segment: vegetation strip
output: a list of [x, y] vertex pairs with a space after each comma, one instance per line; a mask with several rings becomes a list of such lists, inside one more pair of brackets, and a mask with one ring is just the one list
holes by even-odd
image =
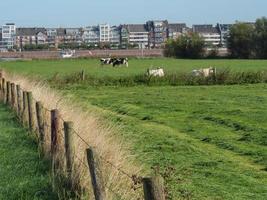
[[8, 199], [12, 200], [21, 199], [23, 200], [32, 199], [48, 200], [57, 199], [57, 195], [52, 192], [51, 180], [49, 174], [49, 164], [41, 159], [38, 153], [38, 147], [33, 137], [29, 136], [29, 132], [27, 130], [20, 126], [14, 113], [0, 102], [0, 199]]

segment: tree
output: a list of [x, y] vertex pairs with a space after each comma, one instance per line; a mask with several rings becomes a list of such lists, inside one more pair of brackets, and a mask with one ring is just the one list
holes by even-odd
[[181, 36], [175, 40], [169, 40], [166, 42], [164, 52], [165, 56], [169, 57], [186, 58], [199, 58], [203, 57], [204, 53], [205, 42], [204, 41], [202, 37], [195, 33], [190, 33], [192, 34], [189, 34]]
[[262, 18], [256, 20], [254, 36], [254, 44], [256, 56], [258, 58], [267, 58], [267, 19], [266, 17], [262, 17]]
[[237, 23], [230, 28], [230, 31], [228, 41], [228, 48], [231, 53], [231, 56], [237, 58], [249, 58], [252, 56], [253, 52], [253, 35], [254, 29], [253, 25], [245, 23]]

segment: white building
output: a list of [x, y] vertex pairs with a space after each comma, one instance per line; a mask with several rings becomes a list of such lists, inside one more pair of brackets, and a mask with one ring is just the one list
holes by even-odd
[[100, 24], [99, 26], [100, 38], [100, 42], [102, 43], [106, 43], [110, 42], [110, 25], [108, 24]]
[[129, 40], [128, 40], [131, 45], [135, 45], [141, 48], [139, 49], [148, 47], [149, 37], [149, 33], [144, 24], [129, 24], [128, 26], [127, 24], [128, 36]]
[[100, 40], [100, 36], [99, 27], [97, 26], [90, 26], [85, 28], [84, 27], [82, 38], [85, 43], [91, 45], [97, 46], [99, 44]]
[[192, 26], [193, 32], [197, 33], [204, 38], [206, 46], [217, 46], [221, 44], [221, 35], [217, 27], [213, 27], [213, 25], [194, 25]]
[[1, 29], [2, 29], [1, 33], [2, 37], [0, 45], [0, 48], [7, 49], [12, 49], [14, 47], [16, 39], [16, 27], [14, 23], [8, 23], [4, 25], [3, 25]]

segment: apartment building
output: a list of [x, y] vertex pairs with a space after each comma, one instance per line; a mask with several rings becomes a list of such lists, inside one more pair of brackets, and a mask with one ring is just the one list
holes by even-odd
[[0, 48], [3, 49], [13, 49], [16, 43], [16, 27], [14, 23], [7, 23], [1, 27], [1, 35]]
[[26, 45], [31, 45], [46, 44], [47, 42], [47, 38], [46, 29], [44, 28], [17, 28], [16, 31], [16, 43], [17, 47], [21, 49]]
[[154, 48], [158, 48], [162, 47], [163, 44], [167, 41], [168, 37], [168, 22], [167, 20], [163, 20], [159, 21], [160, 20], [156, 21], [148, 21], [146, 24], [147, 28], [149, 32], [149, 47]]
[[111, 26], [113, 27], [110, 27], [110, 34], [109, 39], [110, 37], [110, 41], [109, 41], [112, 48], [118, 48], [120, 44], [120, 27], [115, 26]]
[[174, 39], [174, 40], [178, 38], [182, 35], [187, 33], [188, 30], [186, 24], [184, 23], [172, 23], [168, 24], [168, 38], [170, 39]]
[[95, 46], [95, 47], [99, 45], [100, 41], [100, 35], [99, 26], [91, 26], [84, 28], [83, 32], [82, 37], [83, 42], [87, 44], [87, 45], [94, 46]]
[[120, 34], [120, 48], [124, 49], [128, 48], [129, 40], [129, 34], [127, 29], [127, 25], [121, 25], [119, 26]]
[[82, 42], [82, 29], [80, 28], [65, 28], [64, 43], [67, 44], [74, 44], [72, 43], [81, 44]]
[[136, 46], [140, 49], [143, 49], [148, 47], [149, 41], [149, 33], [145, 24], [130, 24], [125, 27], [127, 27], [128, 35], [128, 40], [129, 44], [134, 45], [132, 46]]
[[192, 31], [195, 33], [197, 33], [204, 38], [204, 39], [206, 46], [216, 46], [221, 45], [221, 36], [220, 32], [217, 27], [215, 27], [212, 25], [193, 25], [192, 27]]
[[100, 24], [99, 26], [100, 42], [101, 43], [109, 43], [110, 41], [110, 25], [108, 24]]
[[221, 37], [221, 43], [222, 47], [227, 47], [227, 40], [229, 36], [231, 26], [233, 25], [231, 24], [217, 24], [217, 29], [219, 30]]

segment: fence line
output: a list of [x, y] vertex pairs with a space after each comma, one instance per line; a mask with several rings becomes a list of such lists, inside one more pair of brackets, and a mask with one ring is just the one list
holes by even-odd
[[[0, 69], [0, 94], [1, 100], [12, 108], [17, 114], [21, 122], [33, 133], [38, 132], [37, 138], [40, 146], [43, 147], [47, 133], [45, 130], [50, 130], [51, 136], [51, 147], [52, 171], [54, 176], [56, 176], [55, 172], [59, 167], [59, 163], [57, 160], [56, 156], [59, 150], [59, 135], [64, 140], [65, 144], [64, 148], [65, 152], [65, 159], [68, 176], [70, 179], [74, 163], [73, 156], [86, 168], [89, 168], [94, 194], [96, 200], [105, 200], [105, 188], [121, 199], [120, 195], [113, 191], [107, 184], [102, 184], [102, 177], [96, 174], [96, 167], [94, 157], [94, 149], [73, 127], [72, 122], [66, 122], [62, 117], [59, 110], [46, 108], [43, 104], [34, 97], [31, 92], [18, 85], [15, 88], [15, 83], [12, 83], [4, 78], [3, 71]], [[135, 191], [143, 186], [145, 200], [165, 200], [164, 185], [162, 177], [158, 176], [154, 177], [143, 177], [128, 173], [100, 155], [97, 155], [98, 158], [129, 179], [132, 183], [131, 189]], [[73, 136], [78, 137], [86, 146], [87, 159], [88, 163], [86, 164], [75, 152], [72, 144]], [[47, 119], [46, 115], [48, 112], [51, 118], [50, 123], [47, 123]], [[38, 122], [34, 125], [34, 119]], [[34, 109], [36, 114], [34, 116]], [[21, 99], [22, 95], [24, 99]], [[63, 130], [64, 136], [62, 133]], [[63, 128], [59, 127], [63, 126]]]

